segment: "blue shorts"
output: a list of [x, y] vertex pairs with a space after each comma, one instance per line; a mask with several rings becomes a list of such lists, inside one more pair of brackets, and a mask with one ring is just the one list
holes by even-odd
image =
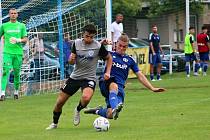
[[[115, 81], [114, 77], [112, 77], [108, 80], [100, 79], [99, 82], [99, 86], [102, 96], [106, 97], [105, 98], [105, 101], [107, 105], [107, 108], [111, 108], [111, 106], [109, 100], [109, 86], [112, 82], [116, 82]], [[118, 84], [118, 96], [117, 94], [118, 99], [118, 103], [123, 103], [124, 101], [124, 95], [125, 95], [124, 91], [124, 87], [123, 86], [119, 86]]]
[[185, 60], [186, 62], [195, 61], [197, 60], [196, 55], [193, 53], [189, 54], [185, 54]]
[[200, 60], [203, 61], [209, 61], [209, 52], [199, 52]]
[[161, 64], [162, 62], [161, 58], [160, 53], [156, 53], [156, 55], [154, 55], [150, 53], [149, 56], [149, 63], [153, 65]]

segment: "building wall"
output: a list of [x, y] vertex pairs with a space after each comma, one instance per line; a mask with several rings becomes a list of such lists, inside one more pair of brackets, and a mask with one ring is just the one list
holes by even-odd
[[132, 17], [124, 17], [123, 25], [124, 31], [129, 37], [130, 38], [136, 38], [137, 36], [137, 29], [136, 18]]
[[149, 25], [149, 20], [147, 19], [138, 19], [136, 20], [137, 28], [137, 38], [146, 39], [148, 38], [150, 28]]
[[169, 32], [168, 28], [169, 28], [168, 20], [168, 16], [163, 16], [159, 18], [154, 18], [149, 20], [150, 28], [149, 32], [153, 31], [152, 30], [152, 26], [153, 24], [157, 25], [158, 29], [158, 33], [160, 36], [161, 44], [168, 45], [169, 43]]

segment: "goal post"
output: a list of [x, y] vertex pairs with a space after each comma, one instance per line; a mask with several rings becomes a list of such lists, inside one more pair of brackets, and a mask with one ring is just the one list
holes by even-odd
[[[22, 66], [21, 75], [21, 82], [20, 95], [30, 95], [34, 93], [44, 93], [57, 91], [63, 83], [66, 76], [65, 66], [61, 66], [64, 64], [63, 61], [64, 54], [61, 47], [59, 47], [59, 53], [55, 55], [55, 48], [59, 46], [63, 46], [63, 36], [66, 32], [69, 33], [71, 42], [76, 39], [82, 37], [83, 29], [84, 26], [91, 23], [95, 25], [97, 30], [96, 40], [100, 40], [103, 38], [107, 38], [111, 40], [111, 33], [110, 29], [112, 16], [111, 7], [112, 0], [67, 0], [45, 1], [38, 0], [36, 1], [29, 1], [25, 2], [19, 1], [11, 1], [7, 2], [5, 1], [1, 1], [4, 10], [9, 10], [11, 4], [17, 9], [19, 14], [18, 18], [21, 22], [25, 23], [27, 28], [29, 41], [24, 47], [24, 56], [25, 60]], [[36, 43], [42, 43], [37, 40], [41, 34], [43, 36], [44, 52], [44, 61], [40, 59], [41, 57], [41, 53], [39, 53], [38, 60], [39, 61], [35, 60], [34, 52]], [[4, 14], [2, 18], [4, 23], [9, 20], [8, 15]], [[12, 81], [10, 80], [9, 84], [12, 85]], [[2, 62], [0, 60], [0, 65]], [[12, 93], [10, 89], [8, 90]]]
[[[0, 39], [0, 94], [1, 96], [2, 88], [2, 83], [1, 85], [2, 82], [3, 68], [2, 69], [3, 65], [2, 63], [3, 59], [2, 55], [3, 53], [3, 44], [2, 46], [3, 42], [1, 37]], [[2, 11], [1, 0], [0, 1], [0, 27], [2, 24]]]

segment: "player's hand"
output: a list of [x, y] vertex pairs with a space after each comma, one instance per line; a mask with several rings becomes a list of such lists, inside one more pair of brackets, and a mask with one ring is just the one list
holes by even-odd
[[72, 53], [71, 54], [69, 58], [69, 62], [70, 64], [74, 64], [76, 60], [76, 54]]
[[108, 80], [110, 78], [110, 74], [106, 73], [104, 75], [104, 80]]
[[155, 92], [163, 92], [167, 90], [163, 88], [162, 88], [153, 88], [152, 91]]
[[20, 43], [21, 41], [22, 40], [14, 37], [11, 37], [10, 39], [10, 43], [13, 44]]
[[107, 39], [103, 39], [100, 43], [103, 45], [112, 45], [112, 41], [111, 41]]
[[154, 51], [153, 56], [157, 54], [155, 53]]
[[76, 60], [76, 54], [72, 53], [71, 52], [71, 56], [70, 56], [72, 60]]

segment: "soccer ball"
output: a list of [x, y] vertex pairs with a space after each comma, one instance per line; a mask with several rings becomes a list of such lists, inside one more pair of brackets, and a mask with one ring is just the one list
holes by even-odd
[[95, 119], [93, 123], [93, 125], [95, 129], [95, 130], [99, 132], [100, 131], [108, 131], [110, 126], [110, 124], [108, 120], [109, 119], [107, 119], [103, 117], [99, 117]]

